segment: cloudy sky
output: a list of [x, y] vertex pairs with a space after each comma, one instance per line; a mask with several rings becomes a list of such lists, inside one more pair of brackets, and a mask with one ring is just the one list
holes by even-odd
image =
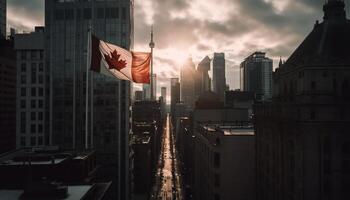
[[[190, 55], [196, 64], [207, 55], [211, 56], [213, 52], [224, 52], [227, 60], [226, 65], [226, 77], [231, 89], [239, 88], [239, 78], [238, 67], [240, 62], [254, 51], [266, 51], [268, 56], [273, 59], [276, 66], [280, 56], [285, 60], [312, 29], [316, 20], [321, 20], [323, 16], [322, 7], [324, 0], [207, 0], [135, 0], [135, 50], [148, 50], [150, 25], [154, 23], [155, 39], [155, 70], [158, 75], [158, 86], [169, 86], [169, 78], [178, 77], [181, 64]], [[13, 27], [18, 30], [31, 31], [35, 25], [44, 25], [44, 0], [7, 0], [8, 4], [8, 27]], [[350, 1], [346, 0], [348, 12]]]

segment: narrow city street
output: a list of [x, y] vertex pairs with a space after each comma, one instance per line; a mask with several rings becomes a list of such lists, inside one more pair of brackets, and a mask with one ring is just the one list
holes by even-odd
[[156, 177], [156, 181], [152, 192], [151, 199], [160, 200], [179, 200], [183, 199], [182, 197], [181, 182], [181, 177], [177, 161], [177, 154], [174, 142], [175, 141], [171, 123], [170, 116], [168, 115], [166, 120], [166, 124], [163, 135], [162, 140], [162, 146], [160, 155], [158, 163], [158, 167]]

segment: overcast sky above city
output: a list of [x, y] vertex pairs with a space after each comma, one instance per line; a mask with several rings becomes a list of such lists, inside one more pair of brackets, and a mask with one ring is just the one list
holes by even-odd
[[[135, 0], [135, 13], [134, 17], [135, 27], [135, 44], [134, 49], [147, 51], [150, 38], [150, 24], [154, 24], [155, 38], [155, 71], [158, 75], [158, 86], [168, 86], [171, 77], [178, 77], [181, 64], [188, 56], [192, 56], [196, 64], [207, 55], [211, 56], [212, 52], [224, 52], [226, 56], [226, 79], [232, 90], [239, 87], [238, 65], [245, 57], [258, 50], [267, 52], [267, 55], [277, 63], [280, 56], [285, 60], [312, 29], [316, 20], [322, 20], [323, 15], [322, 8], [325, 0], [222, 0], [218, 1], [198, 0]], [[16, 29], [20, 32], [33, 30], [33, 26], [44, 25], [44, 0], [8, 0], [8, 10], [7, 14], [8, 26]], [[347, 12], [348, 14], [350, 1], [346, 0]]]

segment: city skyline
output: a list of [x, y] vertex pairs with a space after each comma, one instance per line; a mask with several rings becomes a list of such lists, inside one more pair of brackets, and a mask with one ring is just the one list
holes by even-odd
[[[234, 1], [226, 0], [217, 5], [213, 2], [195, 1], [188, 2], [183, 0], [175, 1], [143, 0], [145, 1], [135, 1], [135, 42], [134, 49], [143, 50], [149, 50], [148, 44], [150, 39], [150, 26], [154, 23], [155, 41], [156, 45], [154, 61], [155, 71], [158, 75], [158, 92], [156, 96], [160, 96], [160, 87], [171, 88], [168, 79], [172, 77], [179, 77], [181, 64], [188, 56], [192, 57], [196, 65], [200, 62], [202, 58], [215, 52], [224, 52], [227, 61], [226, 70], [227, 84], [233, 89], [239, 89], [239, 63], [256, 50], [264, 51], [274, 60], [274, 68], [278, 67], [279, 58], [287, 59], [295, 48], [301, 43], [303, 38], [313, 26], [316, 20], [321, 20], [323, 15], [322, 8], [324, 2], [315, 0], [311, 1], [299, 0], [295, 1], [289, 0], [264, 0]], [[7, 30], [14, 28], [20, 31], [32, 32], [35, 26], [44, 25], [44, 1], [40, 0], [25, 1], [17, 0], [12, 0], [8, 2], [7, 15]], [[179, 31], [175, 32], [169, 28], [169, 24], [177, 26]], [[175, 44], [171, 38], [175, 36], [180, 39]], [[346, 0], [346, 11], [349, 12], [349, 4]], [[216, 10], [220, 10], [221, 15], [216, 15]], [[176, 49], [186, 49], [186, 51], [176, 51]], [[135, 85], [136, 90], [143, 86]]]

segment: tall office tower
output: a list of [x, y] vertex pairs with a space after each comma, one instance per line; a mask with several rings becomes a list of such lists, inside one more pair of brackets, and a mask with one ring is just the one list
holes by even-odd
[[266, 57], [266, 53], [262, 52], [256, 52], [249, 56], [241, 63], [240, 68], [240, 87], [242, 91], [255, 92], [256, 99], [260, 101], [265, 101], [271, 99], [272, 95], [272, 78], [273, 62], [270, 58]]
[[[143, 95], [144, 100], [152, 100], [151, 97], [151, 84], [143, 84], [143, 93], [144, 97]], [[155, 100], [156, 95], [157, 79], [157, 75], [155, 74], [152, 75], [153, 92], [153, 100]]]
[[179, 78], [171, 78], [171, 114], [173, 118], [175, 113], [176, 104], [180, 102], [180, 85]]
[[207, 56], [198, 64], [197, 71], [199, 75], [199, 84], [198, 88], [200, 92], [199, 95], [200, 95], [204, 92], [212, 90], [211, 89], [211, 81], [208, 73], [210, 69], [210, 62], [211, 62], [209, 57]]
[[223, 101], [226, 88], [225, 68], [225, 54], [223, 53], [214, 53], [213, 59], [211, 61], [210, 66], [210, 70], [209, 75], [211, 79], [211, 90], [219, 95], [221, 100]]
[[6, 0], [0, 0], [0, 39], [6, 37]]
[[16, 73], [15, 56], [15, 52], [13, 48], [13, 41], [0, 38], [0, 154], [11, 150], [15, 149], [16, 142], [16, 134], [15, 136], [16, 128]]
[[45, 65], [44, 49], [45, 47], [44, 43], [45, 39], [44, 27], [35, 27], [35, 32], [30, 33], [16, 34], [15, 37], [16, 63], [17, 67], [17, 102], [16, 117], [17, 115], [16, 144], [17, 148], [26, 147], [39, 147], [49, 144], [50, 139], [48, 124], [48, 86], [47, 78], [48, 71]]
[[311, 32], [283, 65], [274, 71], [274, 90], [272, 102], [257, 105], [254, 113], [257, 142], [257, 183], [258, 191], [257, 195], [261, 200], [282, 199], [301, 199], [316, 200], [320, 199], [337, 200], [350, 199], [350, 136], [349, 132], [350, 110], [350, 20], [346, 18], [344, 1], [339, 0], [328, 0], [324, 6], [324, 22], [316, 22]]
[[[49, 133], [53, 136], [50, 144], [57, 145], [64, 149], [77, 149], [94, 148], [97, 152], [97, 162], [102, 165], [101, 172], [102, 178], [112, 179], [113, 183], [112, 187], [115, 191], [115, 199], [129, 199], [129, 165], [128, 161], [129, 153], [129, 126], [130, 82], [124, 81], [94, 73], [90, 71], [86, 74], [89, 63], [87, 58], [88, 30], [101, 39], [128, 49], [132, 48], [133, 36], [133, 0], [108, 1], [92, 0], [87, 1], [55, 0], [46, 0], [45, 4], [46, 48], [46, 59], [50, 73], [50, 128]], [[86, 104], [88, 104], [88, 112], [86, 113]], [[86, 81], [90, 87], [86, 89]]]
[[190, 107], [193, 108], [195, 100], [195, 79], [194, 77], [196, 72], [195, 70], [195, 66], [192, 60], [192, 58], [188, 58], [187, 60], [181, 68], [181, 77], [180, 75], [181, 81], [181, 101]]
[[163, 99], [163, 103], [164, 101], [166, 105], [167, 101], [167, 88], [165, 87], [161, 87], [161, 96]]

